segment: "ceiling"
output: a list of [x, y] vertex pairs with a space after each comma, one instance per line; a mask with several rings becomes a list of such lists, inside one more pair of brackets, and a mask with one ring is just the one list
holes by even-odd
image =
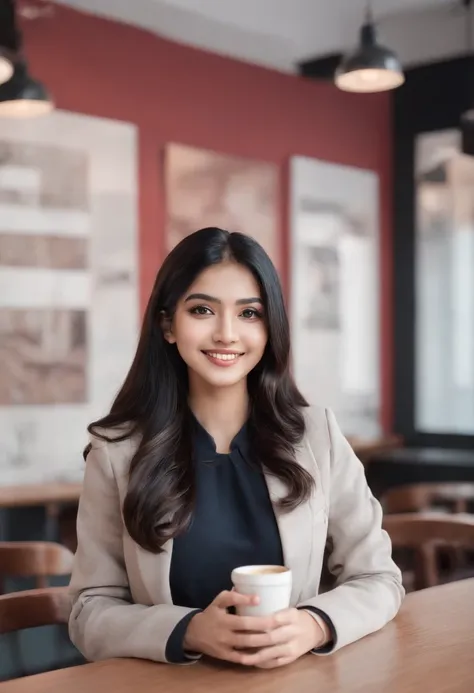
[[[139, 26], [164, 37], [250, 62], [289, 72], [295, 71], [298, 60], [345, 50], [354, 44], [367, 2], [363, 0], [55, 0], [60, 4]], [[383, 21], [401, 14], [441, 8], [450, 13], [460, 0], [376, 0], [372, 3], [375, 16]]]

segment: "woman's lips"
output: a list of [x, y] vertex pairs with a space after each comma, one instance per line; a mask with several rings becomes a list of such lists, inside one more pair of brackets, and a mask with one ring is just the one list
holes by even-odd
[[243, 354], [239, 352], [208, 351], [201, 352], [206, 356], [211, 363], [220, 367], [229, 367], [237, 363], [239, 359]]

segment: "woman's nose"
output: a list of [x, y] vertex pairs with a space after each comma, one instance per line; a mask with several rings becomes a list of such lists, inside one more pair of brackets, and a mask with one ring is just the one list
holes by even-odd
[[214, 336], [214, 341], [224, 344], [231, 344], [237, 342], [236, 327], [235, 322], [232, 316], [228, 315], [224, 315], [218, 319]]

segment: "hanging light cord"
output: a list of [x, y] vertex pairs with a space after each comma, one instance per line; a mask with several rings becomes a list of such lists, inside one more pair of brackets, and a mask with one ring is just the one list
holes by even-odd
[[18, 53], [21, 47], [21, 38], [17, 27], [15, 1], [13, 0], [0, 0], [0, 46], [7, 49], [13, 53]]
[[[461, 0], [465, 11], [465, 18], [466, 46], [468, 59], [474, 57], [473, 52], [472, 17], [472, 0]], [[468, 65], [468, 94], [470, 97], [470, 102], [474, 107], [474, 66]], [[473, 106], [466, 112], [469, 114], [468, 119], [472, 119]]]
[[471, 55], [473, 51], [472, 21], [471, 12], [472, 0], [463, 0], [463, 4], [465, 9], [466, 17], [465, 32], [466, 30], [466, 43], [468, 55]]
[[373, 24], [374, 22], [373, 10], [372, 3], [370, 0], [366, 3], [365, 18], [365, 23], [368, 24]]

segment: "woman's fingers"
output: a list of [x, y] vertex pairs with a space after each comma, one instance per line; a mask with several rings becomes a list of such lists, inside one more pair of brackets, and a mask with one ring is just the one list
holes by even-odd
[[289, 657], [281, 657], [276, 659], [272, 659], [263, 663], [255, 665], [257, 668], [264, 669], [271, 669], [279, 667], [285, 666], [295, 661], [297, 658], [293, 656]]
[[295, 623], [297, 614], [296, 609], [288, 609], [276, 613], [270, 616], [249, 616], [229, 615], [228, 620], [228, 625], [231, 630], [245, 632], [263, 632], [272, 631], [286, 625], [291, 625]]
[[242, 632], [234, 633], [232, 639], [232, 646], [238, 649], [255, 648], [265, 648], [289, 642], [294, 635], [294, 628], [290, 625], [263, 632], [251, 633], [253, 632]]
[[225, 624], [231, 631], [240, 632], [258, 632], [260, 633], [274, 630], [280, 626], [274, 616], [257, 616], [247, 617], [231, 614], [227, 614], [225, 620]]
[[259, 598], [255, 595], [244, 595], [232, 590], [233, 591], [224, 591], [219, 594], [214, 601], [213, 605], [219, 608], [226, 609], [235, 606], [240, 606], [257, 605], [259, 602]]
[[[297, 658], [297, 618], [298, 612], [294, 609], [287, 609], [267, 617], [251, 616], [241, 616], [227, 613], [227, 608], [258, 604], [258, 597], [254, 595], [243, 595], [234, 590], [221, 592], [203, 614], [208, 614], [209, 629], [204, 628], [201, 638], [204, 644], [202, 651], [233, 663], [264, 668], [273, 668], [290, 662]], [[208, 644], [207, 640], [213, 632], [212, 639]]]
[[261, 649], [257, 652], [253, 653], [241, 653], [240, 663], [245, 666], [249, 666], [264, 667], [268, 668], [272, 666], [280, 666], [283, 661], [296, 659], [298, 655], [294, 652], [290, 642], [285, 642], [287, 643], [268, 647]]

